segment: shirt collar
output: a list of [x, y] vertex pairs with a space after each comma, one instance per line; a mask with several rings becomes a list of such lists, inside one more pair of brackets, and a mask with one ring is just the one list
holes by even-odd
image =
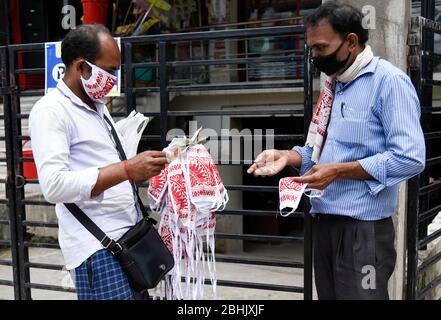
[[[57, 85], [57, 89], [65, 96], [70, 99], [73, 103], [74, 104], [80, 107], [83, 107], [92, 112], [96, 111], [92, 109], [86, 104], [76, 95], [72, 92], [72, 91], [66, 84], [62, 78], [58, 83]], [[99, 102], [95, 102], [95, 106], [97, 110], [96, 112], [102, 117], [103, 117], [105, 105], [103, 103]]]
[[360, 77], [365, 74], [370, 73], [374, 73], [378, 64], [379, 58], [380, 57], [374, 57], [370, 63], [362, 69], [357, 77], [357, 78]]
[[[345, 84], [344, 87], [352, 83], [359, 78], [365, 74], [371, 73], [375, 73], [375, 71], [376, 69], [380, 58], [378, 57], [374, 57], [369, 64], [364, 67], [360, 72], [355, 79]], [[340, 85], [344, 85], [341, 82], [337, 80], [337, 81]]]

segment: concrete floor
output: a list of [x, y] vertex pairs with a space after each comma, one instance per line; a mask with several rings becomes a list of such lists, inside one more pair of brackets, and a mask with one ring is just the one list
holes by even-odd
[[[297, 286], [303, 286], [303, 270], [299, 269], [276, 267], [248, 265], [217, 262], [216, 266], [217, 270], [217, 280], [224, 280], [271, 284]], [[243, 288], [235, 288], [218, 286], [217, 293], [217, 299], [222, 300], [299, 300], [303, 299], [303, 294], [262, 290], [258, 290]], [[291, 243], [290, 245], [268, 246], [257, 246], [249, 248], [247, 252], [240, 256], [266, 257], [267, 258], [273, 257], [286, 259], [287, 258], [293, 261], [302, 261], [301, 247], [296, 249]], [[56, 271], [32, 268], [30, 274], [32, 283], [48, 284], [69, 287], [73, 287], [70, 277], [67, 271]], [[63, 258], [60, 250], [36, 248], [31, 248], [29, 253], [31, 262], [49, 263], [56, 264], [63, 264]], [[68, 293], [45, 290], [32, 289], [32, 298], [36, 300], [75, 300], [77, 296], [73, 293]], [[0, 285], [0, 299], [13, 299], [13, 291], [11, 287]], [[0, 266], [0, 279], [7, 280], [12, 280], [12, 268], [9, 266]], [[10, 252], [6, 250], [0, 253], [0, 260], [10, 260]], [[205, 292], [205, 299], [212, 299], [211, 287], [206, 285]]]

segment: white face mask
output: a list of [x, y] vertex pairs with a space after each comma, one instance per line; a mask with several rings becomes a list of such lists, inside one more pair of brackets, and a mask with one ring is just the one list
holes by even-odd
[[89, 79], [84, 79], [81, 75], [81, 80], [85, 91], [88, 96], [94, 101], [100, 102], [102, 98], [104, 98], [112, 89], [116, 82], [116, 76], [111, 74], [91, 63], [87, 61], [85, 61], [91, 68], [91, 75]]

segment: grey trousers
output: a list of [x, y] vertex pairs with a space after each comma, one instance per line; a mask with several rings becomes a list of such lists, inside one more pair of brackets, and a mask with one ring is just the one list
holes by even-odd
[[389, 279], [393, 272], [396, 260], [396, 252], [394, 246], [394, 226], [391, 218], [377, 221], [362, 221], [343, 216], [318, 214], [314, 219], [314, 264], [315, 282], [319, 300], [389, 300], [387, 288]]

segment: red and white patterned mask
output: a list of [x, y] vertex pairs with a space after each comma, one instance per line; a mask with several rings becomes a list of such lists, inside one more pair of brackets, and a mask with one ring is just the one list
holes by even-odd
[[289, 177], [279, 180], [279, 188], [280, 214], [284, 217], [288, 216], [295, 212], [304, 193], [308, 198], [318, 198], [322, 197], [323, 191], [307, 188], [308, 183], [302, 183], [294, 181], [294, 177]]
[[94, 101], [100, 102], [102, 98], [104, 98], [112, 89], [116, 83], [116, 76], [111, 74], [91, 63], [87, 61], [85, 61], [91, 68], [91, 75], [88, 79], [84, 79], [81, 75], [81, 80], [85, 91], [88, 96]]

